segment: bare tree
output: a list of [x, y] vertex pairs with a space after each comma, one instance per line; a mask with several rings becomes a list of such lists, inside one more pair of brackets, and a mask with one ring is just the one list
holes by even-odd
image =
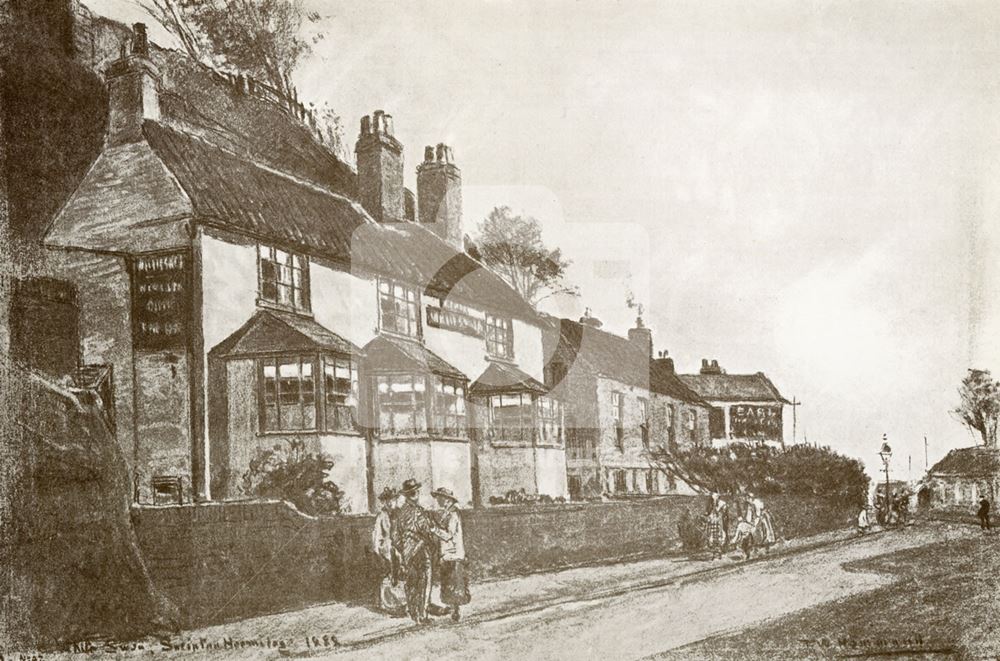
[[1000, 419], [1000, 382], [993, 380], [989, 370], [969, 369], [959, 389], [961, 404], [953, 411], [957, 418], [973, 432], [978, 432], [984, 446], [993, 448], [997, 446], [998, 419]]
[[527, 301], [535, 307], [541, 300], [556, 295], [579, 296], [577, 287], [566, 284], [564, 279], [566, 270], [571, 262], [563, 257], [560, 249], [549, 249], [542, 243], [540, 222], [534, 217], [515, 215], [508, 206], [495, 207], [478, 227], [478, 240], [469, 246], [470, 254], [492, 268]]

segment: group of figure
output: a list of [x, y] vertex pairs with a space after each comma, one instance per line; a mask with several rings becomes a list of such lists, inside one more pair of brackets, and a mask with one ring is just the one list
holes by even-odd
[[884, 526], [905, 525], [909, 520], [909, 503], [910, 495], [904, 490], [891, 493], [887, 499], [882, 493], [876, 494], [875, 504], [876, 520], [880, 525]]
[[[372, 547], [379, 564], [378, 606], [383, 610], [398, 616], [408, 615], [418, 624], [428, 624], [431, 616], [450, 615], [454, 622], [460, 619], [460, 607], [471, 601], [465, 565], [465, 552], [461, 520], [457, 507], [458, 500], [448, 488], [438, 488], [431, 492], [440, 509], [426, 510], [418, 502], [422, 485], [414, 479], [407, 479], [398, 490], [386, 488], [379, 497], [381, 509], [376, 518], [372, 535]], [[439, 580], [441, 604], [432, 604], [431, 597], [435, 575]]]
[[[708, 508], [705, 530], [706, 546], [712, 553], [712, 560], [720, 559], [728, 547], [737, 548], [742, 551], [745, 559], [750, 559], [754, 549], [760, 549], [766, 554], [776, 541], [776, 536], [772, 518], [763, 500], [752, 493], [748, 493], [736, 499], [733, 507], [717, 493], [713, 493]], [[732, 525], [735, 517], [735, 527]]]

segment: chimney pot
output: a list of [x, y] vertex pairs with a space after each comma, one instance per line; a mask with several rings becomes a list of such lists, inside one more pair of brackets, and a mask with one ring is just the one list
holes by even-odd
[[371, 133], [371, 120], [370, 116], [366, 115], [361, 118], [360, 125], [360, 130], [361, 134], [366, 135]]
[[436, 147], [436, 161], [443, 164], [444, 160], [445, 147], [443, 143], [438, 143]]
[[393, 122], [392, 115], [388, 114], [384, 114], [383, 118], [384, 132], [388, 135], [392, 136], [394, 133]]
[[146, 25], [140, 22], [133, 25], [134, 35], [132, 49], [132, 54], [144, 57], [148, 57], [149, 53], [148, 38], [146, 30]]
[[373, 128], [373, 133], [378, 133], [383, 132], [384, 126], [384, 111], [380, 110], [376, 110], [373, 114], [372, 118]]
[[425, 146], [424, 151], [424, 163], [434, 162], [434, 148], [431, 146]]

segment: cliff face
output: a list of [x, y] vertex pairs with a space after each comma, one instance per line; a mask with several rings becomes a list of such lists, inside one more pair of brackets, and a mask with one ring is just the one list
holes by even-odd
[[140, 554], [130, 518], [130, 487], [125, 463], [109, 426], [110, 421], [98, 392], [54, 382], [36, 372], [7, 365], [8, 377], [19, 385], [16, 407], [20, 414], [16, 420], [18, 465], [12, 497], [10, 530], [14, 598], [6, 612], [22, 624], [19, 630], [8, 632], [12, 639], [43, 649], [92, 638], [121, 640], [172, 629], [172, 608], [154, 588]]

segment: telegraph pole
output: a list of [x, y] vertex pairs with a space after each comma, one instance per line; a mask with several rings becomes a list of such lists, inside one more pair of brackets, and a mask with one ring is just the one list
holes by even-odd
[[797, 444], [797, 407], [803, 403], [799, 401], [793, 396], [793, 398], [790, 403], [792, 409], [793, 421], [793, 445]]

